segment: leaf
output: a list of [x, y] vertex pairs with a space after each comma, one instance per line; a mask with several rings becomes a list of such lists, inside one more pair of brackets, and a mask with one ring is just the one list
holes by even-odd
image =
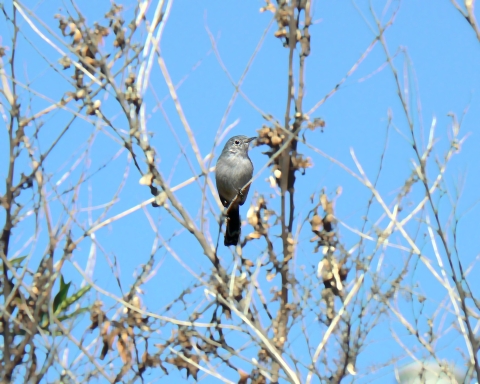
[[41, 318], [39, 323], [40, 327], [44, 329], [46, 331], [49, 324], [49, 320], [48, 313], [45, 312], [41, 314]]
[[53, 306], [53, 311], [56, 315], [58, 309], [65, 300], [66, 300], [69, 288], [71, 284], [71, 282], [70, 281], [67, 285], [64, 280], [63, 275], [61, 275], [60, 288], [59, 292], [57, 294], [54, 299]]
[[23, 256], [10, 260], [9, 261], [12, 266], [17, 266], [28, 256]]
[[83, 313], [91, 311], [90, 310], [90, 308], [86, 307], [82, 307], [84, 308], [80, 308], [69, 314], [63, 316], [59, 316], [58, 319], [61, 323], [62, 322], [68, 319], [74, 318]]
[[[16, 267], [16, 268], [20, 267], [21, 262], [25, 259], [26, 259], [27, 256], [22, 256], [17, 258], [8, 260], [12, 267]], [[3, 262], [0, 266], [0, 271], [3, 271]]]
[[55, 306], [54, 308], [55, 314], [59, 313], [63, 310], [65, 310], [74, 303], [80, 299], [91, 289], [91, 285], [87, 285], [79, 290], [78, 292], [69, 297], [64, 299], [55, 310]]

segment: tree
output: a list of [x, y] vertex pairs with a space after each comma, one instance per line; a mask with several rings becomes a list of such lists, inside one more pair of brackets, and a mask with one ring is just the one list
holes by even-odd
[[[472, 1], [415, 5], [386, 1], [380, 5], [332, 4], [301, 0], [211, 4], [165, 0], [133, 3], [59, 4], [54, 14], [52, 4], [27, 5], [17, 1], [2, 5], [0, 64], [0, 111], [5, 125], [0, 142], [0, 167], [5, 183], [0, 192], [3, 225], [0, 245], [1, 285], [2, 382], [128, 382], [200, 380], [246, 383], [370, 382], [387, 378], [405, 381], [409, 369], [420, 382], [439, 377], [455, 382], [480, 380], [478, 332], [480, 318], [477, 251], [475, 174], [478, 169], [471, 117], [480, 113], [475, 99], [449, 106], [457, 95], [467, 96], [478, 87], [478, 80], [466, 81], [478, 68], [480, 35]], [[243, 233], [237, 248], [219, 245], [224, 218], [213, 180], [214, 164], [226, 137], [250, 131], [259, 135], [251, 152], [255, 167], [249, 201], [242, 207]], [[457, 40], [434, 36], [446, 24]], [[436, 46], [445, 47], [440, 61], [434, 59]], [[453, 92], [438, 91], [454, 82]]]

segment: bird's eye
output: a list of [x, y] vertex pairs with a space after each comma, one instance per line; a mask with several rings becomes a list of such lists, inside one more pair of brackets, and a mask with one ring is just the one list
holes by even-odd
[[235, 143], [237, 145], [241, 144], [240, 143], [240, 141], [239, 140], [235, 140], [234, 144]]

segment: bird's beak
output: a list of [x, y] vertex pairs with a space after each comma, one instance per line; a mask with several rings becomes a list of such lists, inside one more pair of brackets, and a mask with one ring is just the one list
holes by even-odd
[[252, 137], [250, 138], [249, 138], [245, 141], [248, 143], [249, 143], [257, 138], [258, 137]]

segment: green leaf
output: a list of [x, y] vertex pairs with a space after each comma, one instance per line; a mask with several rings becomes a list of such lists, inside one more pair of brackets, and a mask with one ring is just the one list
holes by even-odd
[[74, 318], [83, 313], [91, 311], [90, 310], [90, 308], [86, 307], [82, 308], [80, 308], [71, 313], [67, 315], [61, 316], [58, 317], [58, 320], [62, 322], [68, 319]]
[[70, 306], [81, 298], [91, 289], [91, 285], [87, 285], [79, 290], [78, 292], [69, 297], [64, 299], [55, 310], [55, 306], [54, 308], [54, 312], [56, 315], [62, 311], [63, 310], [65, 310]]
[[20, 265], [23, 260], [26, 259], [27, 256], [23, 256], [13, 259], [9, 260], [9, 261], [12, 266], [16, 266]]
[[54, 299], [53, 306], [53, 312], [56, 314], [59, 307], [64, 303], [67, 298], [68, 291], [71, 284], [71, 282], [70, 281], [67, 285], [64, 280], [63, 275], [61, 275], [60, 288], [59, 292], [57, 294]]
[[47, 329], [47, 328], [49, 324], [49, 320], [48, 313], [43, 313], [42, 312], [40, 321], [39, 323], [40, 327], [44, 329], [44, 330]]
[[[19, 268], [21, 263], [27, 256], [22, 256], [17, 258], [16, 258], [8, 260], [8, 262], [13, 266], [11, 267]], [[3, 271], [3, 263], [1, 263], [0, 266], [0, 271]]]

